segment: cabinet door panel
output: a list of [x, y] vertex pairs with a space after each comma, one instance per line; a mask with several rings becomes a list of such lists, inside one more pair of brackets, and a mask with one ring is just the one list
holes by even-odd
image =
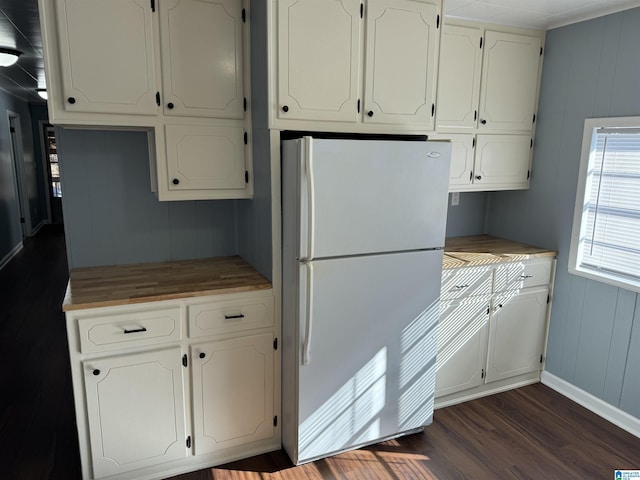
[[484, 190], [512, 188], [527, 188], [528, 182], [531, 153], [531, 137], [527, 135], [477, 135], [474, 184], [480, 185]]
[[152, 16], [148, 0], [56, 0], [59, 36], [60, 56], [65, 110], [70, 111], [104, 113], [157, 114], [158, 108], [156, 101], [156, 73]]
[[501, 32], [487, 31], [485, 39], [480, 106], [480, 128], [484, 130], [514, 130], [531, 131], [536, 100], [539, 72], [541, 41], [540, 37], [535, 37]]
[[83, 361], [83, 366], [93, 470], [96, 478], [129, 471], [167, 461], [187, 457], [183, 387], [183, 368], [181, 364], [181, 352], [179, 347], [160, 351]]
[[548, 288], [512, 292], [496, 296], [493, 301], [493, 312], [491, 320], [487, 366], [487, 382], [495, 381], [514, 376], [539, 370], [541, 366], [540, 357], [543, 352], [547, 307]]
[[437, 40], [437, 21], [438, 9], [436, 5], [410, 0], [369, 0], [367, 4], [366, 41], [367, 48], [365, 82], [364, 121], [371, 123], [409, 123], [433, 127], [433, 110], [435, 99], [435, 83]]
[[191, 348], [193, 372], [195, 452], [199, 454], [271, 437], [273, 432], [273, 334], [266, 334], [196, 345]]
[[227, 127], [180, 125], [166, 125], [166, 140], [169, 190], [208, 189], [245, 189], [244, 129], [240, 127]]
[[330, 120], [355, 122], [358, 118], [357, 107], [361, 42], [360, 37], [361, 25], [359, 0], [282, 0], [277, 3], [278, 29], [278, 116], [284, 119]]
[[189, 115], [239, 119], [243, 117], [243, 29], [241, 0], [162, 0], [159, 4], [164, 100], [164, 113], [170, 115]]
[[480, 29], [470, 27], [444, 24], [442, 33], [438, 87], [438, 97], [437, 124], [439, 128], [470, 130], [476, 127], [477, 122], [482, 56], [480, 45], [482, 35]]
[[473, 134], [453, 134], [446, 137], [450, 139], [452, 145], [451, 162], [449, 182], [449, 191], [455, 191], [463, 186], [470, 186], [473, 182], [473, 169], [475, 149], [475, 138]]
[[486, 358], [489, 314], [488, 310], [490, 302], [489, 296], [453, 301], [446, 301], [441, 303], [439, 325], [438, 350], [436, 362], [436, 398], [478, 386], [483, 383], [482, 372], [484, 368]]

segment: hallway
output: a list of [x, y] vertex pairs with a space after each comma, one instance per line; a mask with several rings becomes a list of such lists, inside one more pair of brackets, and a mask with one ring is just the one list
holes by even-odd
[[38, 479], [68, 480], [80, 477], [70, 374], [64, 320], [61, 305], [68, 278], [63, 227], [59, 225], [46, 225], [34, 237], [25, 239], [23, 250], [0, 272], [0, 299], [3, 309], [0, 319], [0, 462], [2, 466], [1, 477], [7, 479], [34, 480]]

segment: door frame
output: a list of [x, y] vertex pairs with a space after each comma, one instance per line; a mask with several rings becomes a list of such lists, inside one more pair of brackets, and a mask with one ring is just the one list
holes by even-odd
[[7, 115], [10, 145], [10, 152], [12, 159], [12, 163], [14, 178], [14, 183], [16, 190], [20, 225], [23, 239], [32, 235], [32, 229], [29, 206], [28, 186], [25, 177], [23, 141], [20, 115], [7, 109]]
[[53, 220], [53, 215], [51, 201], [51, 191], [49, 163], [44, 135], [44, 127], [51, 124], [48, 120], [39, 120], [38, 123], [39, 136], [41, 156], [41, 167], [43, 172], [44, 192], [45, 192], [46, 208], [45, 216], [43, 219], [44, 224], [50, 224]]

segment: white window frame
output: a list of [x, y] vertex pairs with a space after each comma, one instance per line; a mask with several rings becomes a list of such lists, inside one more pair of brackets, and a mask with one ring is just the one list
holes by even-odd
[[582, 228], [583, 212], [587, 175], [592, 149], [594, 143], [596, 132], [599, 128], [607, 128], [624, 127], [631, 128], [635, 127], [640, 128], [640, 116], [627, 117], [586, 118], [584, 127], [581, 157], [573, 221], [568, 267], [569, 273], [640, 293], [640, 280], [638, 280], [613, 273], [584, 268], [579, 265], [578, 258], [580, 251], [580, 236]]

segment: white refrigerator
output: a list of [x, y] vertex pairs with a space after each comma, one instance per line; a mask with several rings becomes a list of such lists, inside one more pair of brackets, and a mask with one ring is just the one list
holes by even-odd
[[282, 288], [283, 320], [282, 423], [283, 446], [295, 465], [303, 463], [419, 430], [432, 422], [438, 316], [450, 162], [450, 144], [446, 142], [306, 138], [282, 141], [283, 284]]

